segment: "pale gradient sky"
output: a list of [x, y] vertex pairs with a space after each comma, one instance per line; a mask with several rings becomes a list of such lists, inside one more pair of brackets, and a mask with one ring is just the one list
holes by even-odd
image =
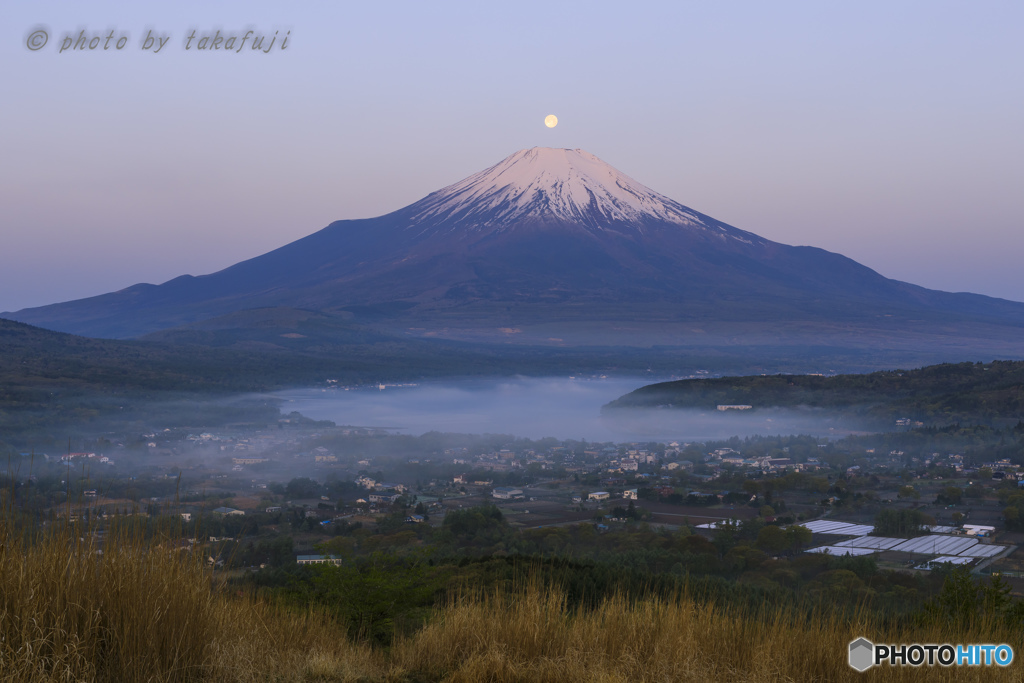
[[[369, 217], [395, 210], [529, 146], [582, 147], [655, 190], [725, 222], [783, 243], [813, 245], [845, 254], [893, 278], [950, 291], [970, 291], [1024, 301], [1024, 131], [1024, 4], [1009, 2], [667, 2], [630, 4], [601, 2], [242, 2], [7, 2], [0, 6], [0, 311], [14, 310], [222, 268], [309, 234], [338, 219]], [[229, 33], [291, 31], [288, 49], [263, 55], [185, 52], [182, 42], [190, 30]], [[124, 51], [57, 53], [64, 33], [129, 34]], [[172, 36], [160, 55], [138, 47], [149, 28]], [[35, 53], [25, 47], [26, 36], [39, 25], [49, 30], [51, 42]], [[549, 112], [560, 118], [555, 130], [542, 124]]]

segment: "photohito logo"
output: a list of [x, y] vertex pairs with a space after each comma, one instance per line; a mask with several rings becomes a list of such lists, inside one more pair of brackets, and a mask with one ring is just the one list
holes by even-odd
[[862, 637], [849, 643], [849, 666], [862, 673], [873, 666], [887, 663], [891, 666], [903, 665], [916, 666], [926, 665], [957, 666], [1008, 666], [1014, 659], [1014, 651], [1009, 645], [979, 644], [967, 645], [931, 644], [876, 645]]

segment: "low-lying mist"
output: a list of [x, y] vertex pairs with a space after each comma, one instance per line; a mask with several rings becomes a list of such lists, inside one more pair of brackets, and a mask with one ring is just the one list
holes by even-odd
[[382, 388], [288, 390], [273, 395], [283, 401], [282, 412], [296, 411], [313, 420], [331, 420], [340, 425], [375, 427], [416, 435], [430, 431], [505, 434], [531, 438], [585, 439], [591, 441], [698, 441], [727, 438], [732, 436], [805, 434], [837, 437], [865, 428], [852, 418], [842, 418], [811, 409], [739, 411], [656, 409], [601, 411], [605, 404], [635, 389], [658, 380], [652, 378], [616, 377], [604, 379], [526, 378], [430, 382], [412, 386], [389, 386]]
[[793, 409], [771, 408], [752, 411], [730, 411], [679, 409], [620, 409], [605, 411], [602, 416], [602, 422], [622, 434], [633, 433], [636, 439], [664, 441], [669, 439], [691, 441], [723, 440], [733, 436], [805, 435], [840, 438], [855, 433], [874, 431], [857, 418], [833, 414], [810, 408]]

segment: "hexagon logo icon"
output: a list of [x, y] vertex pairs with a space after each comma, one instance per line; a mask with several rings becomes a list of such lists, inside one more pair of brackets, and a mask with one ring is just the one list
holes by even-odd
[[859, 672], [863, 672], [873, 666], [873, 661], [874, 645], [866, 639], [862, 637], [849, 643], [849, 665]]

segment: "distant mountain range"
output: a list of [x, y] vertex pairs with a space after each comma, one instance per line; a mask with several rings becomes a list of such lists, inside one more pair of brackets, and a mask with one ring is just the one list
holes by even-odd
[[[209, 275], [179, 277], [161, 285], [141, 284], [100, 296], [2, 314], [6, 317], [50, 329], [95, 337], [128, 338], [154, 334], [160, 339], [209, 327], [230, 327], [233, 314], [250, 309], [311, 311], [396, 335], [529, 344], [665, 346], [796, 345], [922, 351], [922, 361], [1020, 357], [1024, 352], [1024, 304], [972, 294], [939, 292], [886, 278], [848, 258], [816, 248], [782, 245], [718, 221], [652, 191], [583, 150], [535, 148], [517, 152], [499, 163], [393, 213], [370, 219], [340, 221], [283, 247]], [[287, 333], [293, 314], [283, 314], [279, 321], [262, 321]]]

